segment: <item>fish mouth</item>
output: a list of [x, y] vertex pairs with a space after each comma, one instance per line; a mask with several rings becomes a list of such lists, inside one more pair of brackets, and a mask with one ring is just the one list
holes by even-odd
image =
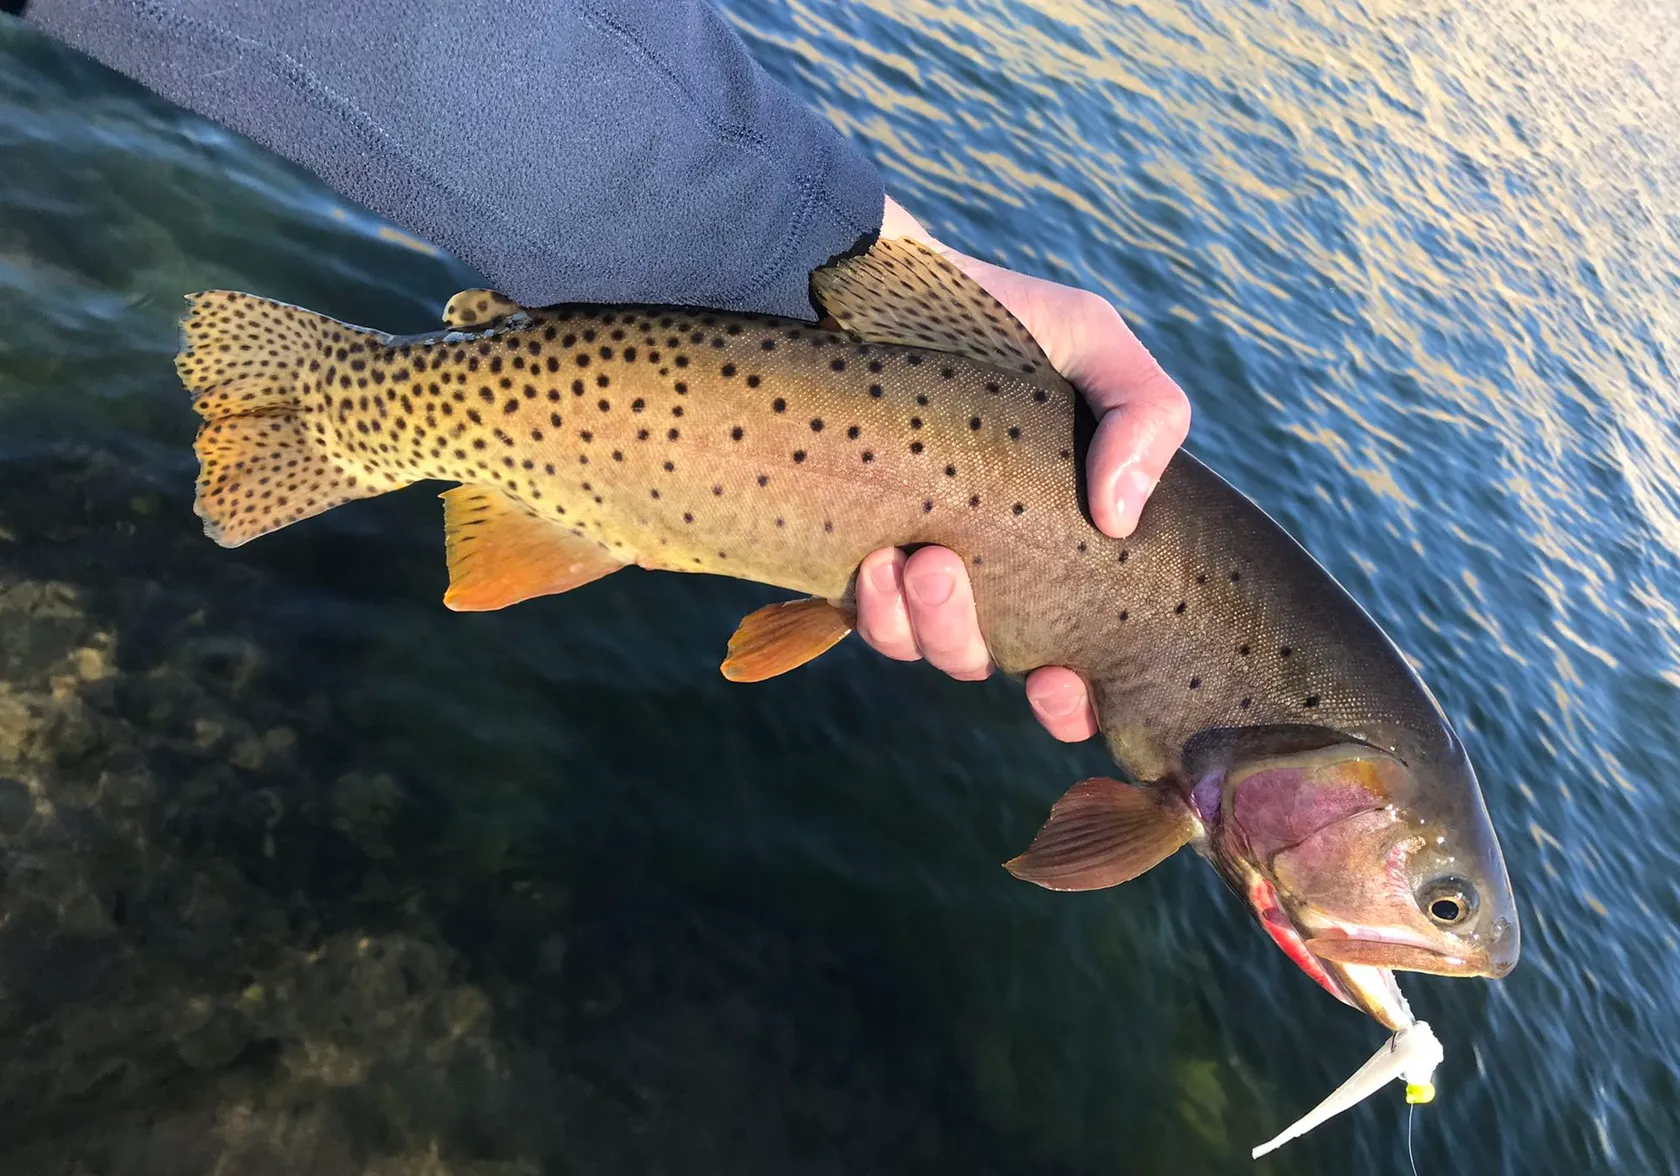
[[[1251, 876], [1247, 889], [1250, 906], [1271, 938], [1298, 967], [1336, 998], [1370, 1016], [1389, 1029], [1397, 1031], [1415, 1021], [1393, 975], [1392, 967], [1375, 960], [1337, 959], [1333, 949], [1330, 955], [1321, 954], [1319, 946], [1332, 940], [1320, 939], [1324, 932], [1304, 929], [1283, 905], [1275, 885], [1257, 873]], [[1355, 941], [1344, 933], [1337, 943], [1373, 942], [1377, 940]]]
[[1338, 927], [1314, 930], [1306, 940], [1306, 948], [1320, 961], [1354, 967], [1375, 967], [1457, 977], [1501, 975], [1484, 957], [1486, 953], [1466, 947], [1461, 951], [1443, 950], [1440, 946], [1422, 942], [1404, 933], [1364, 927]]
[[1415, 1019], [1404, 996], [1400, 992], [1393, 970], [1377, 966], [1324, 961], [1325, 970], [1340, 991], [1332, 990], [1344, 1002], [1368, 1015], [1390, 1030], [1397, 1031], [1412, 1024]]

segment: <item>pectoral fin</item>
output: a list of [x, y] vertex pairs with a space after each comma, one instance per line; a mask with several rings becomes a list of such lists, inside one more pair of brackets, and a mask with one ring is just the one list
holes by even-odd
[[1197, 824], [1185, 803], [1164, 790], [1138, 787], [1107, 778], [1092, 778], [1075, 785], [1056, 802], [1049, 816], [1026, 852], [1004, 865], [1014, 876], [1053, 890], [1080, 891], [1110, 887], [1131, 880], [1160, 862], [1196, 836]]
[[745, 617], [729, 641], [728, 654], [721, 667], [724, 677], [737, 682], [758, 682], [789, 671], [821, 655], [852, 631], [855, 617], [821, 597], [768, 605]]
[[561, 593], [611, 573], [626, 565], [593, 542], [576, 536], [569, 529], [533, 515], [500, 490], [476, 486], [459, 486], [440, 495], [445, 504], [445, 526], [450, 585], [443, 602], [454, 611], [492, 611], [540, 595]]

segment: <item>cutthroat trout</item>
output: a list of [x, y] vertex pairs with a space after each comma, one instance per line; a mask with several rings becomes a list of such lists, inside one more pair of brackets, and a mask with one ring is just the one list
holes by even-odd
[[1006, 865], [1017, 876], [1053, 889], [1084, 890], [1124, 883], [1188, 843], [1206, 856], [1290, 957], [1331, 993], [1394, 1029], [1410, 1021], [1390, 969], [1502, 977], [1518, 959], [1518, 919], [1498, 845], [1466, 753], [1435, 700], [1388, 639], [1330, 575], [1261, 510], [1185, 452], [1173, 458], [1131, 538], [1114, 541], [1093, 528], [1083, 504], [1082, 471], [1093, 419], [1022, 326], [979, 286], [920, 244], [892, 240], [812, 275], [822, 324], [686, 308], [573, 305], [527, 310], [484, 290], [456, 295], [439, 333], [398, 338], [241, 293], [193, 295], [178, 370], [201, 417], [196, 509], [214, 540], [230, 547], [342, 504], [433, 478], [460, 484], [443, 494], [451, 608], [490, 609], [579, 586], [626, 566], [731, 575], [808, 595], [749, 615], [731, 641], [724, 673], [739, 680], [765, 679], [817, 656], [851, 630], [853, 573], [866, 553], [890, 545], [945, 544], [967, 562], [982, 632], [996, 664], [1015, 676], [1055, 663], [1083, 676], [1124, 780], [1087, 779], [1059, 799], [1030, 848]]

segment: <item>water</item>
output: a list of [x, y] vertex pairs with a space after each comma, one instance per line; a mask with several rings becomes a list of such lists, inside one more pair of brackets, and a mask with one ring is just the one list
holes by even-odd
[[[446, 614], [438, 505], [422, 489], [341, 510], [233, 553], [207, 543], [190, 511], [192, 419], [169, 367], [182, 291], [240, 287], [392, 330], [421, 330], [471, 273], [405, 240], [271, 157], [9, 23], [0, 31], [0, 965], [0, 1155], [8, 1172], [242, 1173], [1406, 1172], [1403, 1106], [1396, 1090], [1254, 1166], [1246, 1153], [1343, 1079], [1381, 1036], [1295, 971], [1188, 854], [1116, 892], [1061, 897], [1013, 882], [997, 864], [1024, 846], [1053, 797], [1104, 759], [1043, 737], [1010, 684], [962, 685], [848, 645], [772, 687], [730, 687], [715, 671], [732, 622], [773, 594], [730, 581], [634, 573], [495, 616]], [[1193, 448], [1299, 534], [1414, 658], [1469, 742], [1525, 912], [1524, 959], [1506, 982], [1405, 979], [1449, 1051], [1438, 1102], [1416, 1117], [1420, 1172], [1677, 1171], [1676, 776], [1680, 771], [1680, 233], [1676, 38], [1661, 5], [1630, 0], [1393, 5], [729, 0], [728, 12], [766, 66], [871, 152], [897, 196], [947, 240], [1010, 265], [1102, 290], [1120, 306], [1196, 402]]]

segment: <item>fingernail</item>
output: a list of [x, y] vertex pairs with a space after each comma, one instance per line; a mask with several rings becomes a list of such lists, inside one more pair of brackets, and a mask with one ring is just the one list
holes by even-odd
[[1083, 701], [1081, 687], [1069, 684], [1045, 692], [1033, 693], [1029, 697], [1033, 706], [1044, 715], [1054, 718], [1064, 717], [1072, 713]]
[[898, 589], [898, 578], [894, 560], [884, 559], [875, 564], [870, 571], [870, 581], [876, 590], [883, 593], [896, 593]]
[[1118, 507], [1123, 529], [1128, 534], [1134, 529], [1147, 499], [1159, 481], [1141, 469], [1134, 468], [1122, 474]]
[[928, 572], [907, 580], [907, 586], [921, 603], [937, 606], [945, 603], [951, 596], [954, 589], [954, 579], [950, 574]]

